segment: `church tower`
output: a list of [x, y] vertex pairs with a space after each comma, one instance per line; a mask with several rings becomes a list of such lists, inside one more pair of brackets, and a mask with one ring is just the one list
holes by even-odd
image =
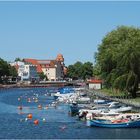
[[56, 58], [56, 61], [61, 62], [62, 65], [64, 65], [64, 58], [62, 54], [58, 54]]

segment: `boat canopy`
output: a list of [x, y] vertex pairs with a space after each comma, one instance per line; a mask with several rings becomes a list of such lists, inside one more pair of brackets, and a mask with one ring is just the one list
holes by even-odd
[[69, 87], [63, 87], [65, 88], [60, 88], [59, 91], [61, 94], [72, 93], [76, 92], [75, 91], [73, 88]]

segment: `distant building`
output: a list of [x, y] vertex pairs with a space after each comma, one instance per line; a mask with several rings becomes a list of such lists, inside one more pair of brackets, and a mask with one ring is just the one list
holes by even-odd
[[37, 71], [36, 66], [31, 64], [26, 64], [23, 62], [18, 61], [16, 62], [10, 63], [10, 65], [15, 67], [18, 73], [18, 77], [19, 76], [21, 81], [29, 81], [34, 82], [39, 80], [39, 77]]
[[22, 66], [19, 66], [18, 72], [20, 77], [21, 77], [21, 81], [29, 81], [34, 82], [39, 80], [39, 78], [36, 68], [36, 67], [37, 66], [33, 65], [26, 64]]
[[88, 80], [89, 89], [93, 89], [97, 90], [102, 88], [102, 80], [96, 79], [90, 79], [92, 80]]
[[64, 59], [62, 54], [58, 54], [55, 60], [45, 60], [29, 59], [23, 59], [24, 61], [25, 62], [29, 64], [36, 65], [37, 67], [37, 72], [40, 73], [42, 72], [47, 76], [48, 80], [53, 81], [61, 80], [63, 79], [65, 74], [66, 74], [66, 69], [64, 63]]

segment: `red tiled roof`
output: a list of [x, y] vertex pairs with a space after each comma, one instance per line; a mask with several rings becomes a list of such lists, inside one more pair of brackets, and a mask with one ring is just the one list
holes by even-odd
[[50, 64], [50, 61], [52, 60], [38, 60], [36, 61], [40, 64]]
[[30, 63], [37, 66], [37, 72], [43, 72], [42, 69], [43, 68], [55, 68], [56, 63], [59, 63], [55, 60], [43, 60], [29, 59], [24, 59], [24, 62]]
[[104, 81], [96, 79], [91, 79], [93, 80], [89, 80], [89, 83], [102, 83]]
[[43, 68], [55, 68], [55, 66], [58, 62], [55, 60], [38, 60], [38, 62], [41, 66]]
[[38, 64], [38, 60], [34, 59], [24, 59], [24, 62], [30, 63], [37, 66], [37, 72], [40, 72], [38, 73], [42, 72], [42, 69], [39, 63]]

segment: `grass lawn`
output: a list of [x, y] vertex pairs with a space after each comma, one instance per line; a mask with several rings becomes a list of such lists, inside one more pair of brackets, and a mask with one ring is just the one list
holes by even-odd
[[[107, 95], [108, 96], [122, 96], [123, 97], [127, 95], [123, 92], [119, 92], [115, 93], [114, 91], [110, 89], [104, 89], [106, 88], [100, 90], [101, 93], [102, 91], [102, 93]], [[123, 100], [129, 100], [131, 102], [136, 103], [140, 103], [140, 94], [138, 94], [138, 97], [133, 99], [134, 98], [126, 99]]]
[[124, 96], [127, 95], [123, 92], [118, 92], [114, 91], [111, 89], [104, 89], [106, 88], [102, 89], [99, 91], [109, 96]]
[[136, 102], [140, 103], [140, 97], [138, 97], [134, 99], [128, 99], [131, 100], [132, 102]]

